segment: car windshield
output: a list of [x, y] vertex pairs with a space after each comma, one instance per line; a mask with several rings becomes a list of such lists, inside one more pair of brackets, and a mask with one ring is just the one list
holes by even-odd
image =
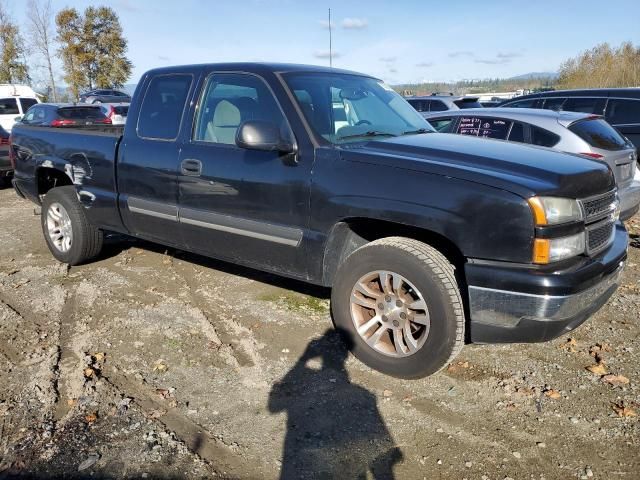
[[329, 73], [286, 74], [285, 79], [308, 123], [318, 136], [331, 144], [342, 144], [368, 140], [374, 137], [388, 137], [435, 131], [428, 123], [411, 105], [392, 89], [381, 81], [368, 77], [349, 74]]

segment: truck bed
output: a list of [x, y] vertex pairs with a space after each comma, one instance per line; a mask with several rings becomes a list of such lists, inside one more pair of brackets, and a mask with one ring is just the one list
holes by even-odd
[[97, 216], [94, 220], [116, 228], [120, 225], [117, 215], [115, 165], [118, 147], [123, 134], [123, 126], [93, 126], [66, 128], [28, 126], [17, 124], [12, 131], [14, 150], [16, 155], [15, 184], [20, 193], [33, 200], [39, 201], [39, 183], [47, 172], [53, 170], [64, 173], [68, 179], [63, 180], [76, 186], [80, 200], [87, 205], [92, 207], [92, 213]]

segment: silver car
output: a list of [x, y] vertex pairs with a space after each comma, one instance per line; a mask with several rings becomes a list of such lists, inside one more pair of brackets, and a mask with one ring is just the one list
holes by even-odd
[[640, 204], [640, 172], [637, 167], [637, 153], [634, 145], [604, 120], [602, 116], [584, 113], [518, 108], [484, 108], [422, 114], [438, 132], [462, 134], [530, 144], [580, 155], [605, 162], [609, 165], [615, 176], [621, 203], [621, 219], [626, 220], [638, 211]]

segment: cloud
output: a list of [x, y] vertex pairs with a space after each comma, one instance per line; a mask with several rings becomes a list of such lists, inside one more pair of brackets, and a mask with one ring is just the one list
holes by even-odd
[[502, 65], [511, 63], [514, 58], [522, 57], [522, 54], [518, 52], [500, 52], [496, 54], [495, 58], [479, 59], [475, 60], [476, 63], [491, 65]]
[[339, 52], [334, 51], [331, 53], [327, 50], [319, 50], [314, 52], [313, 56], [318, 59], [328, 59], [331, 57], [330, 56], [334, 59], [338, 58], [342, 56]]
[[475, 55], [473, 52], [469, 51], [456, 51], [448, 53], [448, 57], [452, 58], [465, 57], [474, 57]]
[[156, 58], [161, 61], [168, 62], [171, 60], [169, 57], [160, 55]]
[[398, 59], [397, 58], [396, 56], [385, 56], [387, 57], [382, 57], [381, 56], [380, 61], [390, 63], [394, 62]]
[[388, 72], [393, 74], [397, 73], [397, 69], [395, 68], [390, 68], [389, 67]]
[[509, 59], [509, 60], [514, 58], [521, 57], [523, 53], [515, 52], [508, 52], [504, 53], [500, 52], [495, 56], [499, 59]]
[[421, 62], [416, 64], [416, 67], [421, 67], [425, 68], [433, 66], [435, 64], [432, 62]]
[[335, 28], [335, 23], [333, 22], [330, 23], [328, 20], [321, 20], [317, 23], [324, 29]]
[[347, 29], [359, 30], [364, 29], [368, 27], [368, 20], [364, 18], [345, 18], [342, 22], [342, 28]]

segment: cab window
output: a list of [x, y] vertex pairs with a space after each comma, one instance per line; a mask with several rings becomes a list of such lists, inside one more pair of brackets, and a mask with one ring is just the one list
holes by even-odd
[[236, 134], [244, 121], [261, 121], [268, 122], [278, 127], [285, 138], [288, 134], [286, 121], [273, 95], [263, 80], [256, 76], [247, 74], [213, 74], [209, 79], [201, 100], [193, 137], [194, 140], [199, 141], [231, 145], [235, 145]]
[[149, 84], [142, 102], [138, 121], [137, 132], [140, 137], [152, 139], [172, 140], [177, 137], [179, 130], [186, 101], [193, 77], [188, 74], [169, 74], [154, 77]]

